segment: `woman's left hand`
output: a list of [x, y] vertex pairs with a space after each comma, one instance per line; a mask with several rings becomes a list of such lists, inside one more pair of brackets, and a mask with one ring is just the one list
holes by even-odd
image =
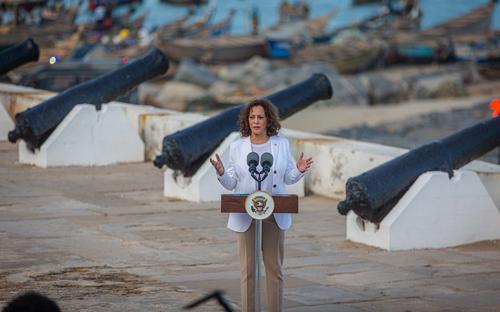
[[296, 166], [298, 170], [302, 173], [303, 173], [308, 170], [313, 162], [312, 157], [308, 158], [309, 159], [304, 159], [304, 155], [303, 152], [301, 152], [300, 157], [297, 161]]

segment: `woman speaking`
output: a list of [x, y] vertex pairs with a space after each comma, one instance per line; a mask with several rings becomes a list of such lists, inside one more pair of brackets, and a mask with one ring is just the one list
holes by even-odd
[[[304, 159], [302, 152], [299, 159], [295, 164], [291, 153], [289, 143], [287, 139], [278, 135], [278, 131], [281, 127], [277, 109], [271, 102], [265, 99], [257, 99], [242, 108], [239, 118], [240, 132], [242, 137], [230, 145], [229, 163], [226, 169], [217, 153], [215, 159], [209, 159], [217, 172], [219, 182], [227, 189], [239, 194], [249, 194], [257, 191], [257, 183], [250, 174], [246, 160], [249, 153], [254, 152], [260, 156], [264, 153], [270, 153], [274, 159], [269, 176], [261, 183], [261, 190], [273, 195], [278, 194], [286, 194], [285, 184], [296, 184], [313, 163], [312, 158]], [[282, 267], [284, 255], [284, 231], [290, 227], [292, 222], [291, 215], [287, 213], [275, 213], [262, 222], [262, 249], [263, 259], [266, 272], [268, 311], [283, 311], [283, 276]], [[240, 262], [242, 307], [243, 311], [255, 311], [255, 222], [247, 213], [230, 213], [227, 227], [237, 233]], [[260, 165], [256, 169], [261, 170]]]

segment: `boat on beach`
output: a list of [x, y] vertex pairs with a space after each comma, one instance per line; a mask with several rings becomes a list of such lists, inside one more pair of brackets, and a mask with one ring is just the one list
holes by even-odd
[[318, 61], [330, 63], [334, 65], [341, 74], [350, 74], [360, 72], [377, 66], [382, 58], [383, 54], [383, 47], [378, 43], [366, 41], [353, 41], [348, 44], [338, 43], [340, 44], [320, 44], [308, 47], [298, 52], [293, 58], [293, 63], [300, 63]]
[[179, 31], [184, 24], [193, 16], [194, 12], [193, 10], [189, 10], [185, 15], [178, 19], [172, 22], [162, 26], [157, 30], [157, 37], [162, 39], [160, 40], [167, 40], [174, 37], [178, 35]]
[[274, 58], [290, 58], [297, 51], [307, 46], [318, 42], [329, 41], [332, 37], [326, 38], [332, 34], [327, 34], [325, 31], [326, 26], [336, 13], [336, 10], [331, 10], [330, 12], [317, 18], [295, 21], [284, 23], [279, 23], [263, 31], [261, 35], [266, 39], [267, 43], [268, 55]]
[[258, 36], [246, 35], [241, 36], [228, 36], [200, 38], [181, 38], [156, 44], [165, 54], [168, 58], [174, 61], [179, 61], [183, 58], [189, 58], [201, 63], [209, 64], [220, 63], [241, 62], [249, 59], [254, 56], [266, 56], [266, 41], [262, 38]]
[[213, 37], [217, 37], [225, 35], [229, 33], [231, 29], [231, 24], [233, 20], [234, 16], [236, 12], [235, 10], [230, 10], [225, 18], [223, 19], [219, 22], [208, 26], [200, 32], [194, 35], [193, 37], [200, 38]]
[[177, 38], [194, 36], [200, 33], [208, 27], [210, 21], [213, 16], [214, 12], [214, 8], [210, 7], [205, 14], [200, 17], [195, 21], [191, 23], [186, 22], [194, 15], [194, 11], [190, 10], [184, 16], [177, 20], [173, 22], [163, 26], [158, 30], [157, 35], [157, 41], [164, 42]]
[[[335, 13], [335, 11], [330, 12], [318, 18], [304, 21], [299, 21], [282, 24], [278, 24], [263, 31], [261, 35], [252, 35], [230, 36], [219, 37], [225, 28], [227, 32], [235, 12], [231, 11], [228, 16], [218, 23], [213, 25], [208, 25], [196, 34], [189, 36], [183, 36], [179, 38], [162, 36], [161, 31], [156, 41], [156, 45], [161, 48], [170, 59], [177, 61], [184, 57], [189, 58], [202, 63], [213, 63], [238, 62], [247, 60], [254, 56], [264, 56], [269, 55], [273, 56], [273, 51], [276, 51], [276, 46], [272, 42], [283, 40], [287, 42], [295, 41], [297, 38], [306, 40], [299, 44], [305, 44], [311, 42], [311, 36], [320, 36], [326, 25]], [[284, 35], [280, 37], [271, 35], [279, 33]]]
[[491, 33], [490, 29], [491, 17], [494, 4], [489, 3], [473, 10], [465, 14], [426, 30], [415, 32], [402, 31], [385, 38], [393, 49], [399, 62], [438, 62], [449, 61], [455, 59], [455, 47], [462, 42], [470, 42], [470, 40], [478, 40]]
[[495, 36], [479, 42], [462, 43], [457, 45], [456, 50], [456, 56], [457, 60], [474, 63], [478, 72], [484, 77], [491, 80], [498, 79], [500, 78], [500, 36]]
[[370, 4], [378, 4], [383, 2], [385, 0], [353, 0], [352, 3], [355, 6]]
[[162, 2], [174, 5], [187, 6], [202, 5], [208, 3], [208, 0], [159, 0], [162, 1]]
[[444, 38], [453, 40], [455, 42], [470, 41], [471, 38], [481, 37], [490, 33], [491, 33], [491, 17], [494, 4], [489, 3], [479, 7], [472, 11], [443, 23], [429, 29], [417, 32], [398, 32], [393, 36], [394, 41], [401, 43], [406, 43], [441, 40]]

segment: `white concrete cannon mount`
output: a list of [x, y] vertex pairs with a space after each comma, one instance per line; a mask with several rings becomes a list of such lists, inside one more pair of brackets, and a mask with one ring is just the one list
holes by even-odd
[[[346, 225], [347, 229], [347, 239], [388, 250], [401, 250], [451, 247], [486, 240], [500, 239], [500, 210], [476, 172], [464, 170], [456, 170], [453, 178], [449, 180], [447, 172], [428, 172], [421, 175], [384, 219], [378, 225], [362, 219], [352, 211], [348, 213]], [[489, 182], [489, 187], [500, 191], [500, 178]]]
[[144, 162], [144, 144], [139, 135], [136, 127], [132, 123], [122, 107], [112, 104], [103, 105], [101, 110], [97, 111], [94, 105], [81, 104], [74, 107], [71, 111], [57, 127], [39, 149], [33, 152], [28, 149], [25, 142], [21, 141], [19, 145], [19, 163], [32, 164], [40, 167], [65, 166], [97, 166], [128, 162]]

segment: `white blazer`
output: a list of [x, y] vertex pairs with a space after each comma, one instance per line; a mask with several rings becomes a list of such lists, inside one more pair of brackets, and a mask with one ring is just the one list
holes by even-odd
[[[250, 194], [257, 190], [257, 182], [252, 178], [247, 166], [247, 155], [252, 151], [251, 146], [250, 137], [243, 137], [233, 142], [230, 146], [229, 161], [222, 176], [218, 176], [219, 181], [223, 187], [229, 190], [234, 190], [234, 194]], [[305, 175], [297, 169], [291, 153], [289, 143], [287, 139], [280, 136], [276, 135], [270, 137], [271, 143], [271, 151], [274, 161], [270, 171], [273, 176], [273, 190], [272, 195], [281, 194], [287, 194], [285, 184], [289, 185], [297, 182]], [[237, 232], [245, 232], [251, 225], [252, 219], [247, 213], [230, 213], [227, 226], [230, 229]], [[290, 213], [274, 213], [275, 220], [280, 229], [285, 230], [291, 226], [292, 220]]]

